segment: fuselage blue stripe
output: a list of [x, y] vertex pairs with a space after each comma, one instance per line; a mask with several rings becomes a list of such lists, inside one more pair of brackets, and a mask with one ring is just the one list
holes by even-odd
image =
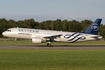
[[77, 37], [81, 35], [82, 34], [79, 34], [73, 38], [67, 41], [72, 41], [73, 40]]
[[[70, 34], [66, 34], [64, 37], [64, 38], [66, 38], [66, 39], [70, 39], [70, 40], [67, 41], [75, 42], [78, 41], [79, 39], [82, 39], [83, 40], [87, 38], [83, 36], [80, 36], [81, 35], [83, 34], [73, 33], [71, 36]], [[70, 37], [74, 37], [71, 40]], [[80, 37], [78, 37], [79, 35]], [[74, 40], [75, 38], [76, 40]], [[77, 35], [76, 35], [77, 34]], [[74, 35], [75, 35], [75, 36]], [[77, 39], [76, 38], [77, 38]], [[83, 38], [83, 39], [82, 38]], [[74, 41], [73, 41], [74, 40]]]
[[[63, 37], [67, 39], [71, 37], [72, 36], [73, 36], [78, 33], [75, 33], [71, 35], [69, 34], [67, 34]], [[69, 37], [65, 37], [65, 36], [69, 36]]]
[[82, 38], [81, 36], [80, 38], [79, 38], [74, 41], [71, 42], [75, 42]]

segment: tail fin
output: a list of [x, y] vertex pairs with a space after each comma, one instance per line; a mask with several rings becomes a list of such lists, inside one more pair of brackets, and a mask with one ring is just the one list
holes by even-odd
[[83, 33], [90, 34], [98, 35], [97, 34], [99, 29], [102, 19], [98, 19], [88, 27]]

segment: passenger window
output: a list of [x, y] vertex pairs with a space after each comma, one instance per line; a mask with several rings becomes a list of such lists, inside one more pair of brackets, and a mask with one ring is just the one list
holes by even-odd
[[6, 30], [9, 32], [11, 32], [11, 30]]

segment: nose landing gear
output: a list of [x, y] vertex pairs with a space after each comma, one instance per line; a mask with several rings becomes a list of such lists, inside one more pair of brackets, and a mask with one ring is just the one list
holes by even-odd
[[47, 44], [48, 47], [51, 47], [51, 45], [49, 41]]

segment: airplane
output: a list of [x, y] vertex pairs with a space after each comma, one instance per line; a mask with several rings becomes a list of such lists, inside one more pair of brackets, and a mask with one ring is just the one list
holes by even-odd
[[102, 36], [98, 35], [97, 34], [101, 23], [102, 19], [98, 19], [90, 25], [85, 31], [81, 33], [73, 32], [58, 31], [46, 30], [37, 29], [23, 28], [17, 28], [19, 27], [15, 28], [10, 28], [6, 31], [5, 31], [1, 34], [6, 37], [15, 38], [14, 44], [16, 44], [16, 42], [17, 38], [22, 39], [32, 39], [32, 43], [34, 43], [38, 44], [44, 42], [48, 42], [47, 45], [47, 46], [51, 47], [51, 43], [49, 42], [70, 42], [68, 43], [80, 42], [88, 41], [92, 40], [90, 41], [94, 40], [98, 40], [102, 39]]

